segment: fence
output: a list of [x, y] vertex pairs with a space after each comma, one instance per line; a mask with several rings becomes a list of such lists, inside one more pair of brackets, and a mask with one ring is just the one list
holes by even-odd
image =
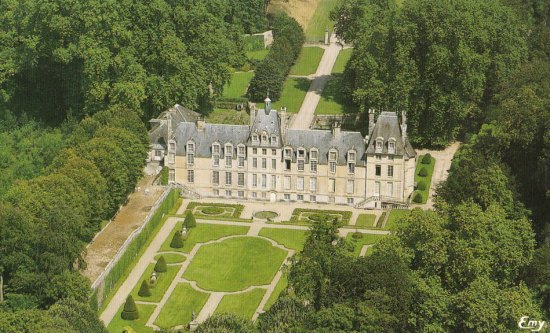
[[146, 217], [143, 224], [130, 235], [118, 251], [113, 259], [111, 260], [102, 273], [92, 284], [93, 294], [91, 300], [97, 308], [101, 308], [104, 301], [110, 294], [114, 285], [125, 275], [135, 261], [137, 256], [142, 248], [147, 242], [149, 237], [155, 228], [159, 225], [163, 218], [175, 204], [179, 196], [179, 190], [169, 186], [159, 198]]

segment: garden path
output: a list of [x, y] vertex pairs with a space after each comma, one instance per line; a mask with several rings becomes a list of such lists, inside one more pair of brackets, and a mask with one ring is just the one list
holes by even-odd
[[369, 248], [373, 246], [375, 244], [367, 244], [362, 247], [359, 255], [360, 257], [364, 257]]

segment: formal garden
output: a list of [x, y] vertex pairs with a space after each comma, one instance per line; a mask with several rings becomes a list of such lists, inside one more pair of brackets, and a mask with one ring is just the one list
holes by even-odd
[[415, 176], [416, 189], [412, 197], [414, 203], [422, 204], [426, 203], [429, 196], [430, 189], [433, 171], [436, 162], [435, 158], [428, 154], [418, 156], [417, 161]]
[[308, 209], [300, 208], [296, 208], [293, 212], [290, 221], [292, 223], [305, 224], [309, 224], [314, 221], [319, 221], [331, 219], [335, 219], [342, 225], [348, 225], [350, 221], [352, 213], [350, 211], [328, 210]]

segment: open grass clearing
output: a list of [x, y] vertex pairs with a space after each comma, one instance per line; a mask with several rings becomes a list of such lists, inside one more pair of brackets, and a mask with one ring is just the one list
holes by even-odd
[[384, 228], [388, 230], [393, 230], [399, 224], [402, 219], [408, 217], [410, 213], [410, 210], [406, 209], [394, 209], [389, 212], [389, 216], [385, 226]]
[[146, 322], [152, 314], [155, 308], [155, 305], [136, 304], [138, 311], [140, 317], [136, 320], [125, 320], [121, 318], [121, 314], [124, 306], [123, 304], [115, 316], [109, 324], [107, 328], [110, 333], [117, 333], [124, 332], [126, 327], [132, 328], [135, 332], [144, 333], [155, 332], [152, 328], [145, 326]]
[[219, 243], [208, 244], [201, 247], [184, 273], [184, 278], [195, 281], [200, 288], [213, 291], [224, 291], [229, 292], [242, 290], [250, 286], [261, 285], [266, 285], [270, 283], [287, 255], [287, 251], [272, 246], [267, 240], [251, 237], [239, 237], [227, 239]]
[[347, 63], [351, 57], [353, 50], [354, 49], [344, 49], [340, 51], [332, 70], [332, 74], [342, 74], [344, 71], [345, 67]]
[[250, 71], [246, 72], [236, 72], [231, 74], [230, 81], [226, 83], [223, 89], [223, 97], [232, 98], [239, 98], [245, 95], [248, 86], [251, 80], [254, 75], [254, 71]]
[[157, 279], [155, 284], [150, 286], [151, 296], [147, 297], [142, 297], [137, 294], [141, 286], [143, 280], [150, 281], [151, 274], [153, 271], [155, 264], [150, 264], [145, 271], [138, 282], [134, 287], [132, 291], [132, 295], [136, 301], [159, 302], [162, 298], [168, 288], [180, 269], [180, 265], [167, 267], [167, 272], [161, 273], [157, 273]]
[[206, 117], [206, 122], [211, 123], [217, 124], [240, 125], [248, 125], [250, 117], [247, 112], [243, 110], [239, 111], [230, 109], [215, 109], [210, 111]]
[[320, 0], [318, 5], [316, 9], [305, 30], [306, 40], [312, 42], [318, 42], [324, 40], [324, 34], [327, 27], [331, 33], [334, 27], [334, 23], [330, 19], [330, 12], [336, 8], [340, 0]]
[[292, 249], [298, 251], [302, 251], [306, 240], [309, 233], [309, 231], [305, 230], [280, 229], [276, 228], [262, 228], [259, 233], [259, 237], [260, 236], [272, 239], [287, 248]]
[[355, 234], [351, 233], [347, 235], [346, 239], [349, 243], [353, 245], [353, 253], [355, 257], [358, 257], [360, 253], [363, 246], [365, 245], [378, 243], [381, 239], [385, 237], [385, 235], [369, 234], [360, 234], [363, 236], [359, 238], [354, 238], [353, 235]]
[[299, 56], [296, 62], [292, 67], [290, 71], [290, 75], [301, 75], [305, 76], [316, 73], [319, 63], [324, 53], [324, 49], [319, 47], [303, 47]]
[[287, 112], [292, 113], [298, 113], [311, 83], [310, 79], [302, 78], [287, 78], [284, 84], [280, 99], [272, 104], [272, 108], [278, 110], [282, 107], [287, 107]]
[[343, 95], [341, 90], [342, 88], [342, 82], [341, 84], [342, 76], [339, 74], [335, 74], [332, 78], [328, 80], [321, 94], [321, 98], [317, 107], [315, 113], [319, 115], [332, 115], [353, 114], [358, 112], [358, 108], [350, 103]]
[[257, 288], [244, 293], [234, 294], [225, 295], [222, 299], [215, 311], [215, 313], [227, 313], [237, 315], [249, 320], [251, 320], [264, 295], [266, 291], [265, 289]]
[[182, 325], [186, 326], [192, 319], [193, 312], [198, 314], [208, 299], [209, 294], [198, 291], [194, 289], [187, 283], [179, 283], [176, 287], [161, 311], [154, 324], [162, 328], [170, 328], [178, 325]]
[[359, 227], [375, 227], [376, 214], [359, 214], [356, 221], [355, 225]]
[[176, 248], [171, 248], [170, 245], [174, 232], [181, 232], [183, 221], [179, 221], [169, 236], [163, 244], [160, 251], [173, 251], [189, 253], [197, 243], [204, 243], [212, 240], [216, 240], [226, 236], [239, 235], [245, 235], [248, 231], [249, 227], [240, 226], [222, 225], [206, 224], [198, 223], [196, 227], [189, 229], [187, 233], [188, 235], [183, 247], [178, 249]]

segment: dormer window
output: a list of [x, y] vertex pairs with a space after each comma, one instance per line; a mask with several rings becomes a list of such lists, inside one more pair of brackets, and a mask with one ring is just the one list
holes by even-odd
[[278, 144], [278, 140], [277, 136], [273, 135], [272, 137], [271, 135], [271, 143], [272, 145], [276, 145]]
[[394, 138], [390, 138], [388, 142], [388, 154], [395, 154], [395, 140]]
[[188, 143], [187, 146], [187, 152], [189, 153], [193, 153], [195, 152], [194, 147], [195, 147], [194, 143], [190, 142], [192, 143]]
[[383, 145], [383, 138], [378, 138], [376, 139], [375, 148], [375, 152], [378, 153], [382, 153]]
[[315, 173], [317, 172], [318, 156], [318, 151], [315, 149], [311, 149], [310, 152], [310, 162], [309, 160], [310, 166], [310, 171]]
[[188, 142], [187, 145], [187, 163], [188, 165], [192, 165], [194, 164], [194, 160], [195, 144], [192, 142]]
[[297, 151], [297, 157], [298, 171], [304, 171], [305, 161], [305, 149], [301, 148], [300, 147]]
[[175, 155], [176, 145], [175, 141], [171, 140], [168, 144], [168, 163], [170, 164], [174, 164], [175, 162]]
[[268, 138], [267, 134], [263, 133], [261, 137], [261, 143], [264, 144], [268, 144]]
[[257, 134], [253, 134], [252, 137], [252, 142], [256, 144], [258, 143], [258, 136]]
[[348, 173], [350, 174], [354, 174], [355, 172], [356, 156], [356, 152], [354, 151], [349, 151], [348, 154], [348, 165], [347, 163], [348, 169]]
[[300, 158], [304, 158], [305, 156], [305, 150], [301, 148], [299, 150], [298, 148], [297, 154], [298, 156], [296, 157]]
[[291, 170], [292, 152], [292, 148], [285, 148], [284, 151], [284, 169], [285, 171], [289, 171]]
[[292, 154], [292, 149], [290, 148], [285, 148], [285, 158], [291, 158]]
[[220, 146], [218, 143], [214, 143], [212, 146], [212, 162], [214, 167], [218, 167], [219, 166], [220, 154]]
[[212, 147], [212, 154], [219, 154], [220, 152], [220, 145], [218, 144], [213, 144]]
[[227, 167], [231, 167], [232, 165], [233, 146], [231, 144], [227, 144], [226, 146], [225, 144], [225, 166]]
[[334, 150], [333, 150], [329, 152], [329, 169], [330, 173], [336, 173], [336, 166], [337, 152]]
[[245, 147], [244, 145], [240, 145], [238, 148], [238, 155], [245, 155]]
[[238, 146], [238, 166], [239, 168], [243, 168], [245, 163], [245, 157], [246, 147], [242, 144]]

